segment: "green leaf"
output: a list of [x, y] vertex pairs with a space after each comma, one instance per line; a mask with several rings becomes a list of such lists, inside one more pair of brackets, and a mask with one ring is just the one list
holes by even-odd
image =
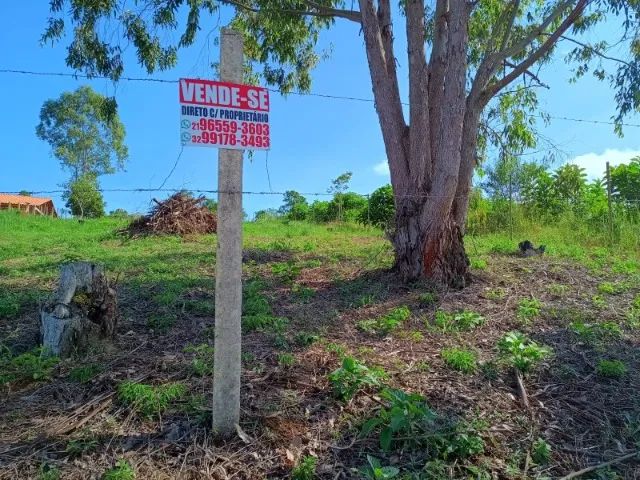
[[380, 444], [382, 449], [386, 451], [389, 451], [391, 446], [392, 440], [392, 433], [393, 435], [392, 428], [388, 427], [384, 429], [383, 429], [380, 435]]

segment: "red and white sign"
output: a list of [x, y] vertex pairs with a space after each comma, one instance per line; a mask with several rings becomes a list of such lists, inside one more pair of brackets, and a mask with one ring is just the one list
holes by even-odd
[[179, 97], [181, 112], [180, 130], [181, 142], [183, 146], [206, 146], [220, 148], [248, 150], [270, 150], [269, 99], [269, 91], [262, 87], [198, 79], [179, 79]]

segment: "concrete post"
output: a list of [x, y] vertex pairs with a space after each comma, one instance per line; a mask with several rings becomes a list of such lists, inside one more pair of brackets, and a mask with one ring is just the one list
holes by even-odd
[[[219, 437], [228, 437], [233, 435], [239, 422], [241, 366], [242, 258], [242, 173], [243, 151], [237, 150], [220, 149], [218, 168], [218, 217], [215, 306], [215, 337], [213, 403], [213, 433]], [[230, 29], [223, 27], [221, 37], [220, 80], [241, 84], [243, 71], [243, 40], [241, 34]]]

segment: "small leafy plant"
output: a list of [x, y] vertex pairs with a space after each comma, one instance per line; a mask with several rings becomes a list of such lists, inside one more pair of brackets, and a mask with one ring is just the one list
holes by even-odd
[[295, 335], [294, 340], [296, 344], [302, 347], [307, 347], [319, 341], [321, 336], [307, 332], [300, 332]]
[[61, 476], [60, 470], [57, 467], [45, 464], [41, 466], [36, 480], [60, 480]]
[[476, 354], [472, 351], [466, 349], [456, 348], [446, 348], [441, 351], [441, 356], [447, 365], [451, 368], [466, 374], [469, 374], [475, 372], [477, 368], [477, 361]]
[[532, 370], [538, 362], [550, 355], [551, 351], [546, 347], [540, 345], [529, 339], [523, 334], [519, 332], [509, 332], [498, 342], [498, 348], [502, 358], [508, 362], [512, 366], [524, 374]]
[[336, 370], [329, 375], [329, 380], [333, 386], [334, 393], [337, 398], [344, 401], [350, 400], [359, 391], [367, 387], [380, 387], [382, 380], [386, 378], [384, 370], [377, 368], [370, 368], [356, 360], [355, 358], [347, 356], [343, 358], [341, 367]]
[[400, 472], [398, 468], [391, 466], [383, 466], [378, 458], [368, 455], [367, 456], [367, 464], [359, 469], [359, 473], [368, 480], [386, 480], [396, 478]]
[[444, 332], [453, 331], [466, 331], [471, 330], [483, 324], [485, 320], [483, 316], [476, 312], [465, 310], [455, 313], [450, 313], [442, 311], [435, 312], [435, 325]]
[[591, 344], [597, 344], [608, 340], [620, 338], [623, 332], [619, 326], [613, 322], [593, 323], [586, 323], [582, 321], [576, 321], [569, 324], [570, 329], [584, 341]]
[[381, 397], [388, 402], [389, 406], [380, 410], [376, 416], [368, 420], [362, 427], [361, 436], [366, 437], [375, 429], [380, 429], [380, 445], [383, 450], [389, 451], [395, 437], [399, 435], [404, 438], [419, 437], [432, 427], [436, 414], [430, 409], [421, 395], [406, 392], [396, 389], [384, 389], [381, 393]]
[[317, 459], [312, 456], [308, 455], [303, 457], [293, 469], [291, 475], [292, 480], [312, 480], [315, 478]]
[[533, 298], [529, 299], [523, 299], [519, 302], [517, 312], [517, 318], [524, 322], [529, 322], [535, 318], [539, 316], [542, 307], [542, 303], [538, 299]]
[[98, 441], [94, 439], [74, 439], [76, 440], [71, 440], [66, 444], [65, 452], [72, 457], [76, 457], [94, 449], [98, 446]]
[[280, 278], [284, 281], [290, 284], [294, 280], [300, 275], [301, 271], [301, 266], [296, 264], [296, 261], [290, 260], [286, 262], [274, 263], [272, 266], [272, 273]]
[[544, 465], [550, 462], [551, 456], [551, 448], [549, 444], [542, 438], [537, 438], [533, 443], [531, 451], [531, 458], [536, 465]]
[[103, 476], [103, 480], [135, 480], [135, 472], [129, 463], [122, 459], [117, 462], [115, 467], [105, 472]]
[[125, 381], [118, 386], [118, 396], [121, 402], [128, 406], [134, 411], [138, 412], [148, 418], [161, 415], [168, 409], [171, 403], [184, 397], [187, 391], [186, 387], [182, 384], [176, 383], [154, 386], [129, 381]]
[[392, 310], [387, 314], [379, 318], [375, 319], [361, 320], [363, 321], [358, 322], [358, 327], [362, 330], [368, 333], [387, 334], [394, 330], [410, 317], [411, 314], [410, 310], [405, 306], [399, 307]]
[[191, 362], [191, 368], [194, 374], [201, 377], [213, 374], [214, 355], [215, 353], [214, 347], [206, 343], [204, 343], [194, 346], [195, 345], [190, 345], [184, 348], [184, 353], [193, 353], [194, 355]]
[[625, 375], [627, 371], [627, 367], [622, 361], [616, 360], [608, 360], [604, 359], [599, 361], [596, 367], [596, 372], [601, 376], [611, 378], [620, 378]]
[[293, 366], [295, 363], [295, 358], [292, 354], [288, 353], [279, 353], [278, 356], [278, 364], [283, 367], [287, 368]]

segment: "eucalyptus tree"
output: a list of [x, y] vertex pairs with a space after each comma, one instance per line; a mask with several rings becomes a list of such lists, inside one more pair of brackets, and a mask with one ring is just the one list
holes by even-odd
[[[205, 21], [222, 8], [232, 9], [232, 25], [244, 34], [249, 66], [267, 83], [286, 91], [310, 89], [312, 69], [321, 58], [318, 48], [319, 35], [339, 21], [355, 22], [353, 42], [362, 43], [369, 68], [374, 99], [388, 160], [395, 202], [395, 227], [392, 234], [398, 272], [408, 281], [424, 276], [449, 285], [464, 286], [468, 280], [468, 260], [464, 250], [463, 236], [473, 173], [486, 138], [481, 130], [482, 120], [497, 97], [544, 83], [538, 67], [556, 54], [559, 41], [572, 46], [566, 61], [575, 62], [577, 76], [585, 74], [595, 63], [594, 75], [611, 83], [618, 109], [617, 127], [620, 131], [623, 118], [639, 107], [640, 2], [632, 0], [400, 0], [399, 5], [387, 0], [140, 0], [133, 2], [114, 0], [51, 0], [52, 15], [43, 40], [65, 39], [65, 28], [72, 27], [66, 64], [86, 73], [105, 75], [117, 80], [124, 72], [123, 45], [128, 42], [136, 48], [140, 64], [150, 72], [175, 66], [179, 48], [194, 44], [199, 29], [210, 27]], [[584, 33], [607, 21], [621, 25], [621, 38], [586, 43]], [[166, 32], [178, 29], [182, 33], [174, 43], [165, 42], [173, 37]], [[614, 58], [610, 50], [626, 48], [624, 58]], [[406, 52], [398, 51], [398, 38], [405, 36]], [[408, 84], [408, 99], [402, 98], [400, 85]], [[406, 66], [407, 78], [400, 78], [399, 62]]]

